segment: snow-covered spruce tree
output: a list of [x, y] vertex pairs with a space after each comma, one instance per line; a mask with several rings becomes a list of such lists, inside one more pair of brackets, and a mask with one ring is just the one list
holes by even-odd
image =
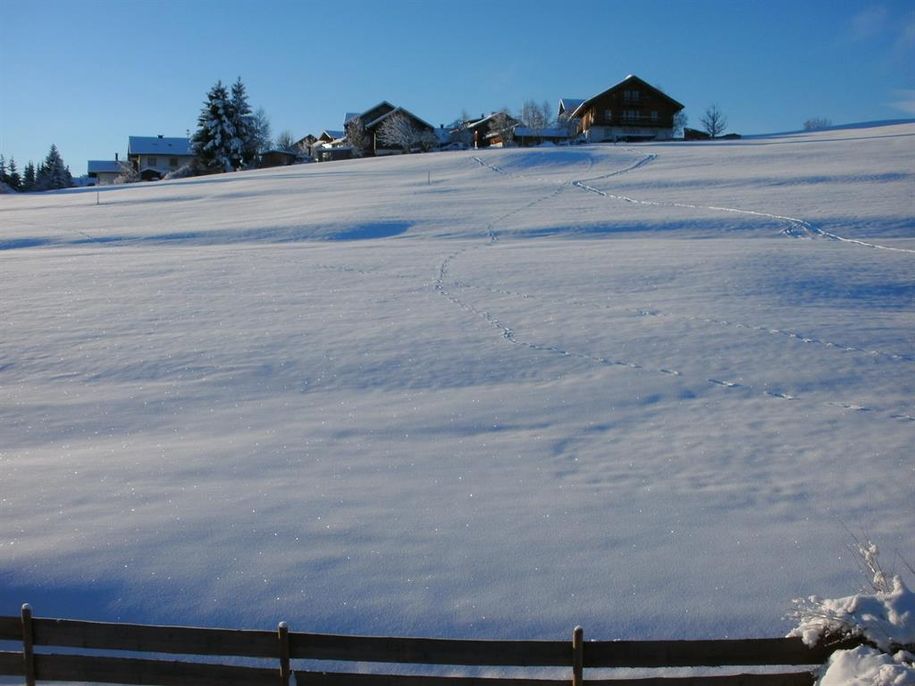
[[34, 187], [35, 190], [50, 190], [66, 188], [72, 185], [72, 178], [55, 144], [52, 144], [47, 156], [40, 166], [36, 175]]
[[36, 174], [35, 166], [33, 162], [29, 160], [24, 169], [21, 190], [27, 192], [33, 190], [35, 186]]
[[203, 170], [211, 172], [228, 172], [237, 169], [241, 163], [241, 145], [236, 136], [236, 131], [233, 123], [234, 111], [228, 92], [220, 80], [210, 90], [198, 118], [198, 127], [192, 138], [192, 145], [199, 164]]
[[235, 128], [235, 139], [232, 153], [240, 162], [236, 168], [249, 166], [256, 158], [257, 154], [255, 136], [255, 121], [248, 100], [246, 89], [240, 76], [231, 88], [231, 99], [232, 121]]
[[21, 190], [21, 178], [16, 166], [15, 159], [11, 157], [8, 166], [6, 177], [6, 182], [12, 189], [17, 191]]

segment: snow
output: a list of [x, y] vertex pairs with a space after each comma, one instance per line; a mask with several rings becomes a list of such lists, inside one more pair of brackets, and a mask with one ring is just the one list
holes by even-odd
[[915, 436], [915, 320], [913, 314], [915, 123], [700, 145], [669, 143], [470, 151], [345, 161], [97, 189], [2, 197], [0, 215], [0, 614], [14, 614], [29, 600], [37, 615], [267, 628], [283, 618], [292, 630], [472, 637], [565, 638], [577, 623], [590, 639], [780, 636], [789, 599], [815, 591], [834, 597], [854, 580], [841, 522], [862, 526], [889, 550], [915, 550], [912, 447]]
[[901, 653], [892, 656], [862, 645], [856, 649], [834, 653], [818, 683], [819, 686], [915, 686], [915, 669], [911, 665], [911, 657]]
[[887, 574], [879, 560], [879, 549], [873, 542], [857, 545], [860, 568], [869, 575], [869, 591], [837, 599], [823, 599], [813, 596], [795, 601], [796, 609], [791, 615], [800, 621], [789, 635], [801, 637], [805, 644], [812, 646], [822, 642], [831, 642], [855, 636], [868, 644], [854, 649], [836, 651], [822, 670], [818, 683], [822, 686], [845, 684], [892, 685], [915, 684], [915, 655], [908, 651], [915, 650], [915, 597], [901, 576]]
[[888, 590], [871, 593], [861, 593], [837, 599], [819, 599], [813, 596], [807, 601], [817, 610], [806, 617], [793, 634], [801, 636], [807, 645], [815, 645], [823, 635], [847, 632], [862, 636], [887, 652], [894, 650], [896, 646], [915, 645], [915, 595], [899, 576], [894, 576], [887, 582]]

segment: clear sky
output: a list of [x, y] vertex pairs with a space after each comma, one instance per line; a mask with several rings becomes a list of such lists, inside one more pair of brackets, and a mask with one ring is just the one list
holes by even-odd
[[872, 2], [845, 0], [692, 0], [590, 0], [586, 2], [490, 0], [345, 0], [333, 3], [237, 0], [79, 0], [0, 0], [0, 34], [4, 51], [0, 69], [0, 153], [15, 158], [20, 170], [28, 160], [41, 161], [53, 141], [76, 176], [85, 172], [87, 159], [124, 158], [128, 135], [182, 136], [194, 129], [206, 92], [217, 81], [244, 80], [252, 106], [266, 109], [274, 134], [288, 128], [296, 137], [342, 127], [344, 112], [363, 110], [386, 98], [436, 125], [453, 121], [463, 110], [475, 114], [507, 106], [515, 111], [526, 98], [556, 103], [560, 97], [588, 97], [634, 73], [683, 103], [693, 125], [710, 104], [717, 103], [729, 118], [729, 129], [746, 134], [798, 130], [805, 119], [818, 116], [840, 123], [915, 117], [915, 0]]

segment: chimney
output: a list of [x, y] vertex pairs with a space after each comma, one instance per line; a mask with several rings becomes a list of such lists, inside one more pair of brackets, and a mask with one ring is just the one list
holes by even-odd
[[120, 154], [116, 152], [115, 155], [115, 161], [119, 161], [118, 155]]
[[164, 136], [161, 134], [157, 135], [158, 139], [163, 139]]

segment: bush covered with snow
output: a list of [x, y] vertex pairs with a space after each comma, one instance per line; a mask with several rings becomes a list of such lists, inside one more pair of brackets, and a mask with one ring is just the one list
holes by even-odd
[[181, 179], [195, 176], [197, 172], [193, 163], [182, 165], [182, 166], [166, 174], [163, 178], [163, 180]]
[[822, 686], [854, 685], [883, 686], [915, 686], [915, 656], [911, 652], [915, 643], [915, 595], [899, 575], [888, 575], [878, 561], [879, 549], [875, 544], [868, 542], [857, 547], [860, 558], [869, 575], [870, 591], [836, 599], [821, 599], [816, 596], [795, 600], [795, 610], [791, 616], [799, 621], [791, 636], [800, 636], [807, 645], [859, 637], [865, 644], [851, 650], [837, 650], [825, 666], [818, 683]]

